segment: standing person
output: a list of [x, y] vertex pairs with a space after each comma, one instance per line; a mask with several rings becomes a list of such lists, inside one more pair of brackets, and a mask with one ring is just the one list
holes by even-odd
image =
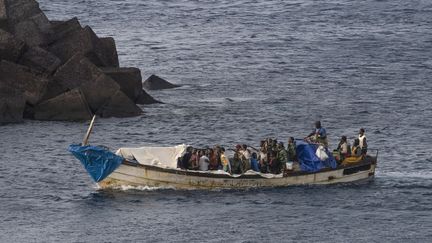
[[226, 172], [230, 172], [231, 174], [231, 171], [229, 161], [225, 154], [225, 150], [222, 146], [220, 149], [220, 159], [223, 169]]
[[324, 147], [328, 147], [328, 145], [326, 129], [322, 127], [320, 120], [315, 122], [315, 127], [314, 131], [310, 133], [307, 137], [308, 138], [315, 142], [322, 144]]
[[294, 137], [290, 137], [288, 141], [287, 150], [288, 161], [296, 161], [296, 146]]
[[237, 144], [239, 145], [236, 145], [235, 153], [234, 154], [231, 165], [232, 173], [235, 174], [239, 174], [243, 173], [242, 167], [241, 165], [242, 163], [241, 158], [242, 156], [241, 145]]
[[279, 142], [278, 145], [277, 158], [280, 164], [280, 168], [279, 171], [284, 171], [286, 167], [286, 163], [288, 162], [288, 158], [287, 151], [285, 149], [283, 142]]
[[359, 141], [359, 145], [361, 149], [362, 154], [365, 155], [366, 155], [367, 151], [367, 146], [368, 148], [367, 144], [365, 132], [364, 128], [361, 128], [359, 131], [359, 138], [358, 136]]

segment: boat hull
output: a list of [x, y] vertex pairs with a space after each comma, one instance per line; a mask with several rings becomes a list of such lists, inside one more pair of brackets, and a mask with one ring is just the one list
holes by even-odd
[[315, 173], [293, 172], [287, 172], [283, 176], [272, 178], [266, 178], [259, 175], [242, 175], [238, 177], [234, 177], [224, 174], [215, 174], [174, 169], [167, 169], [154, 166], [136, 164], [127, 162], [120, 165], [115, 171], [102, 181], [98, 183], [101, 188], [117, 188], [123, 186], [152, 187], [163, 188], [186, 189], [244, 189], [251, 188], [282, 187], [300, 185], [347, 183], [368, 179], [374, 177], [376, 165], [376, 160], [371, 159], [347, 166], [342, 166], [335, 169], [326, 169]]

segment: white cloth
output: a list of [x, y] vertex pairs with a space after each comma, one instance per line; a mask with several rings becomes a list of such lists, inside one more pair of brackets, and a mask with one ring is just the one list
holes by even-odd
[[348, 153], [348, 146], [347, 142], [344, 142], [341, 146], [341, 153], [344, 154]]
[[209, 165], [209, 158], [207, 156], [203, 155], [199, 160], [199, 169], [202, 171], [208, 171]]
[[171, 168], [177, 168], [177, 159], [182, 156], [185, 152], [187, 145], [183, 144], [172, 147], [151, 147], [129, 148], [121, 148], [117, 150], [116, 154], [122, 156], [123, 158], [132, 160], [134, 159], [138, 161], [138, 163], [142, 164], [151, 165], [155, 165], [160, 167]]
[[359, 133], [359, 144], [360, 148], [362, 148], [363, 150], [364, 146], [364, 142], [366, 138], [366, 136], [364, 133], [362, 137]]

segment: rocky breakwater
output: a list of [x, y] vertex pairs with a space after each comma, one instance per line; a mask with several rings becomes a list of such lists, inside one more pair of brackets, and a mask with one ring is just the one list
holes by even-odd
[[73, 18], [65, 21], [49, 20], [39, 7], [38, 3], [33, 0], [0, 0], [0, 123], [21, 122], [24, 118], [42, 120], [66, 120], [70, 121], [90, 119], [94, 113], [102, 117], [125, 117], [141, 115], [142, 111], [136, 104], [149, 104], [158, 102], [143, 90], [141, 73], [138, 68], [130, 67], [120, 67], [114, 39], [109, 37], [101, 38], [97, 36], [89, 26], [82, 27], [77, 18]]

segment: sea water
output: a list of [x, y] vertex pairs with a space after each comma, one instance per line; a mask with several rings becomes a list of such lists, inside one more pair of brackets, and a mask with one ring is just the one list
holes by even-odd
[[92, 1], [41, 0], [40, 5], [50, 19], [64, 20], [77, 16], [83, 25], [90, 25], [99, 36], [112, 36], [116, 40], [121, 66], [140, 67], [144, 79], [154, 73], [183, 87], [149, 93], [165, 104], [144, 106], [144, 116], [124, 119], [97, 119], [90, 143], [108, 146], [113, 150], [125, 146], [192, 144], [198, 146], [219, 144], [233, 146], [238, 143], [258, 146], [261, 139], [274, 136], [286, 144], [288, 137], [302, 138], [312, 131], [314, 121], [320, 120], [328, 132], [331, 147], [335, 147], [341, 135], [346, 135], [351, 142], [361, 127], [365, 127], [369, 148], [379, 149], [378, 169], [374, 181], [346, 185], [308, 186], [240, 191], [179, 191], [163, 188], [127, 187], [112, 191], [99, 190], [76, 159], [66, 151], [68, 144], [81, 142], [89, 123], [27, 121], [22, 124], [0, 126], [0, 242], [122, 242], [204, 242], [431, 242], [432, 235], [432, 6], [430, 1], [375, 0], [291, 1], [204, 1], [186, 0], [148, 1], [128, 0]]

